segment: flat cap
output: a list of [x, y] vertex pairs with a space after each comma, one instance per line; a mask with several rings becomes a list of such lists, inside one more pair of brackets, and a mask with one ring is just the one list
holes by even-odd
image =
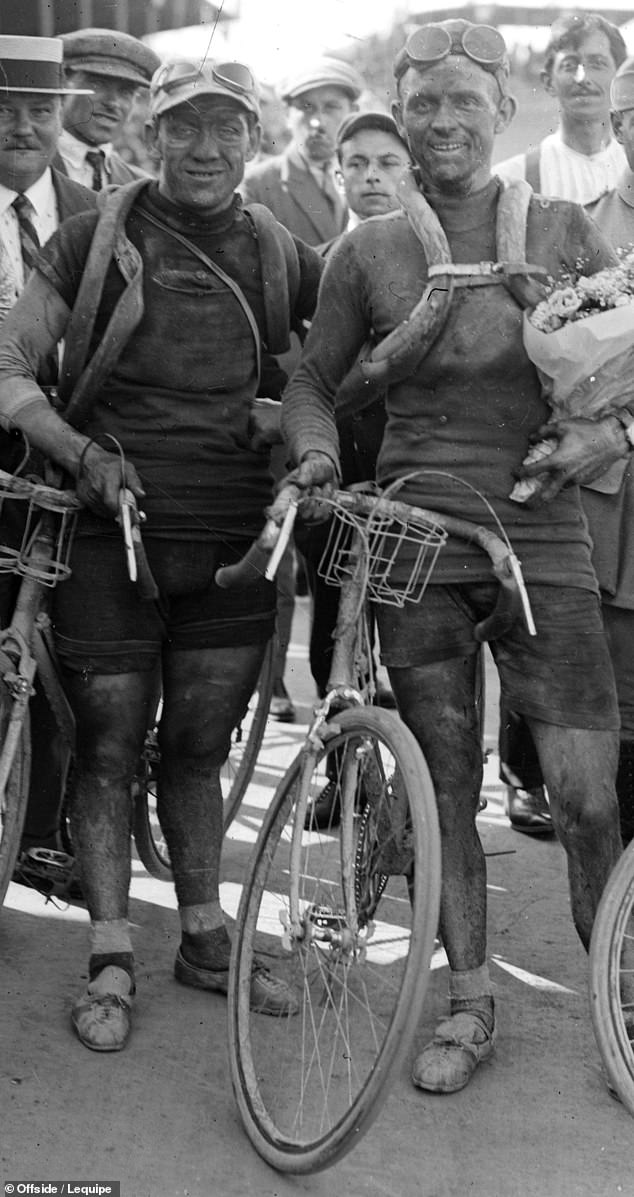
[[127, 81], [139, 87], [148, 87], [151, 77], [160, 65], [160, 58], [144, 43], [128, 34], [114, 30], [94, 28], [87, 28], [64, 34], [61, 39], [64, 46], [64, 64], [67, 70], [76, 70]]
[[401, 143], [409, 155], [409, 148], [402, 139], [395, 121], [392, 116], [385, 112], [376, 110], [365, 110], [360, 112], [353, 112], [344, 119], [339, 127], [336, 137], [336, 146], [338, 150], [344, 143], [363, 130], [378, 130], [390, 134]]
[[621, 111], [634, 108], [634, 56], [625, 60], [617, 71], [612, 81], [610, 89], [610, 103], [612, 110]]
[[325, 56], [312, 64], [296, 71], [287, 77], [281, 91], [282, 98], [287, 101], [291, 101], [300, 95], [315, 88], [327, 86], [335, 86], [346, 92], [354, 100], [358, 99], [364, 87], [364, 83], [357, 71], [346, 62], [338, 58]]

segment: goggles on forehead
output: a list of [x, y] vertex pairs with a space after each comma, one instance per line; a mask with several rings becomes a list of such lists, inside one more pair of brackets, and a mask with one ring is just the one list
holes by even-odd
[[428, 24], [413, 31], [408, 38], [395, 64], [395, 76], [400, 79], [409, 65], [429, 66], [442, 61], [451, 54], [463, 55], [484, 69], [495, 75], [502, 92], [502, 81], [508, 70], [507, 50], [503, 37], [495, 27], [484, 25], [471, 25], [463, 30], [448, 30], [443, 24]]
[[165, 65], [154, 75], [151, 86], [153, 94], [159, 91], [168, 92], [186, 85], [216, 85], [234, 92], [239, 95], [257, 95], [257, 85], [251, 70], [246, 66], [238, 62], [216, 63], [207, 61], [197, 68], [191, 62], [181, 61]]

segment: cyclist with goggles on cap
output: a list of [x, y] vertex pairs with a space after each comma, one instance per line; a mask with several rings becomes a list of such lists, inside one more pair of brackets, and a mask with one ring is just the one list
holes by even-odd
[[[229, 596], [213, 582], [218, 565], [239, 557], [261, 527], [273, 484], [253, 419], [263, 340], [274, 355], [287, 349], [290, 323], [312, 316], [322, 264], [319, 256], [277, 224], [267, 209], [244, 210], [236, 189], [260, 136], [258, 96], [252, 73], [238, 63], [176, 63], [157, 70], [150, 87], [149, 142], [159, 162], [159, 180], [139, 180], [107, 193], [100, 213], [80, 215], [62, 227], [43, 251], [27, 289], [5, 323], [0, 350], [0, 410], [5, 424], [13, 424], [71, 475], [85, 506], [73, 546], [71, 579], [56, 591], [53, 614], [58, 650], [77, 723], [77, 753], [70, 820], [91, 921], [90, 982], [71, 1013], [80, 1041], [97, 1051], [119, 1050], [128, 1039], [134, 985], [133, 953], [127, 918], [130, 874], [130, 787], [143, 746], [160, 668], [164, 709], [160, 726], [159, 816], [169, 846], [182, 930], [174, 975], [184, 984], [226, 994], [230, 945], [218, 896], [223, 813], [219, 771], [229, 749], [230, 735], [255, 685], [275, 618], [275, 589], [268, 581]], [[146, 512], [143, 540], [159, 594], [155, 601], [146, 600], [129, 579], [120, 535], [114, 527], [122, 481], [121, 457], [111, 449], [114, 436], [125, 453], [125, 482]], [[59, 386], [91, 376], [79, 432], [51, 407], [35, 382], [37, 362], [63, 337], [68, 347]], [[295, 1012], [290, 991], [259, 964], [253, 972], [251, 998], [254, 1009], [279, 1016]], [[72, 331], [93, 329], [82, 360]]]
[[[520, 619], [492, 644], [504, 696], [530, 721], [551, 798], [553, 820], [566, 851], [574, 922], [586, 947], [604, 883], [621, 851], [614, 784], [618, 744], [616, 695], [577, 485], [628, 452], [623, 426], [612, 416], [593, 424], [575, 419], [556, 427], [559, 444], [551, 457], [526, 472], [544, 471], [548, 502], [533, 510], [508, 500], [530, 438], [549, 417], [537, 373], [522, 347], [522, 313], [541, 275], [595, 271], [615, 260], [609, 247], [580, 206], [535, 198], [523, 182], [507, 189], [490, 173], [494, 140], [514, 116], [504, 41], [497, 30], [454, 19], [415, 30], [394, 62], [399, 94], [393, 113], [417, 166], [421, 186], [402, 193], [407, 212], [363, 223], [345, 237], [329, 259], [302, 361], [285, 394], [282, 426], [303, 484], [327, 485], [335, 476], [331, 461], [336, 451], [333, 410], [337, 388], [369, 337], [375, 348], [365, 352], [368, 376], [385, 369], [388, 420], [376, 470], [379, 485], [398, 484], [404, 501], [497, 527], [482, 494], [500, 517], [522, 562], [537, 629], [533, 638]], [[445, 1093], [461, 1089], [494, 1048], [495, 1015], [486, 951], [486, 865], [475, 824], [483, 763], [476, 698], [478, 652], [473, 626], [491, 611], [496, 595], [488, 561], [476, 546], [449, 540], [419, 604], [377, 607], [382, 654], [402, 716], [422, 745], [435, 783], [442, 836], [441, 936], [449, 958], [449, 1013], [413, 1065], [413, 1083], [427, 1091]], [[429, 317], [435, 274], [442, 290]]]

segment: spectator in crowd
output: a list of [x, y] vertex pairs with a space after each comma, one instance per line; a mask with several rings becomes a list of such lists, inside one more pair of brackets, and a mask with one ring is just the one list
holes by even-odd
[[623, 149], [612, 135], [609, 113], [609, 94], [610, 84], [616, 70], [626, 57], [626, 47], [619, 29], [599, 14], [588, 12], [572, 12], [559, 17], [552, 25], [541, 77], [545, 90], [557, 100], [560, 119], [559, 129], [546, 137], [535, 149], [510, 158], [495, 166], [495, 171], [504, 179], [525, 178], [537, 193], [588, 205], [613, 188], [625, 164]]
[[[601, 588], [602, 609], [614, 668], [621, 721], [619, 760], [616, 783], [622, 839], [626, 846], [634, 837], [634, 471], [628, 459], [620, 485], [582, 488], [582, 500], [594, 546], [593, 561]], [[627, 162], [614, 190], [602, 197], [592, 209], [592, 215], [607, 239], [617, 248], [627, 249], [634, 246], [634, 58], [628, 58], [619, 68], [611, 84], [610, 94], [612, 127], [616, 138], [623, 147]], [[627, 435], [634, 438], [634, 404], [629, 404], [630, 427]]]
[[64, 105], [64, 129], [59, 142], [59, 154], [56, 165], [73, 179], [96, 191], [110, 184], [123, 184], [143, 176], [143, 172], [128, 163], [113, 148], [113, 142], [119, 138], [132, 110], [135, 94], [141, 88], [147, 89], [152, 75], [161, 63], [158, 56], [144, 43], [128, 34], [113, 30], [87, 28], [63, 35], [65, 72], [70, 93]]
[[[37, 252], [62, 221], [73, 214], [95, 207], [95, 194], [51, 167], [62, 128], [62, 101], [67, 92], [62, 71], [63, 45], [59, 39], [1, 35], [0, 40], [0, 63], [3, 81], [0, 87], [0, 237], [3, 269], [2, 284], [5, 309], [15, 304], [31, 272]], [[31, 703], [32, 760], [30, 790], [22, 842], [23, 849], [35, 847], [59, 849], [60, 806], [68, 763], [68, 752], [56, 737], [56, 725], [38, 680]], [[0, 435], [0, 462], [5, 470], [14, 471], [24, 454], [23, 441], [2, 431]], [[19, 546], [23, 529], [23, 517], [16, 514], [15, 505], [7, 504], [2, 511], [2, 535], [4, 543]], [[15, 577], [3, 574], [0, 580], [0, 624], [5, 627], [11, 615], [17, 588]], [[39, 379], [42, 386], [53, 386], [57, 379], [57, 354], [51, 353], [41, 367]], [[30, 884], [35, 884], [34, 865], [30, 865]], [[27, 876], [20, 867], [17, 880]]]
[[[230, 943], [218, 897], [223, 808], [219, 771], [259, 673], [275, 616], [275, 587], [264, 579], [243, 593], [221, 591], [213, 580], [218, 566], [239, 557], [261, 527], [273, 492], [267, 454], [253, 444], [258, 428], [255, 408], [262, 339], [275, 356], [287, 349], [291, 319], [311, 319], [323, 260], [261, 209], [246, 212], [236, 189], [260, 139], [257, 84], [246, 65], [176, 62], [156, 71], [151, 88], [149, 137], [160, 163], [159, 180], [143, 179], [110, 191], [98, 213], [82, 213], [64, 224], [41, 253], [28, 288], [7, 317], [0, 338], [0, 404], [4, 425], [13, 424], [73, 477], [84, 506], [73, 545], [71, 577], [54, 592], [54, 626], [58, 652], [78, 730], [71, 802], [71, 826], [90, 918], [89, 984], [71, 1012], [80, 1042], [97, 1051], [120, 1050], [129, 1037], [135, 980], [128, 914], [132, 785], [155, 696], [157, 669], [162, 671], [163, 710], [159, 731], [158, 813], [168, 845], [180, 914], [181, 940], [174, 967], [181, 984], [227, 993]], [[72, 345], [76, 325], [93, 328], [89, 358], [109, 328], [110, 362], [91, 356], [92, 390], [81, 433], [67, 424], [36, 384], [35, 364], [63, 338]], [[124, 484], [146, 508], [143, 540], [159, 595], [147, 602], [128, 578], [121, 536], [114, 525]], [[259, 1012], [282, 1015], [295, 1010], [291, 992], [258, 962], [251, 982], [251, 1002]], [[119, 454], [101, 446], [109, 436], [116, 436], [125, 454], [125, 474]], [[81, 376], [84, 363], [73, 360], [74, 374]], [[97, 236], [100, 252], [89, 253]]]
[[[553, 23], [542, 74], [544, 86], [558, 99], [561, 123], [558, 132], [546, 138], [538, 149], [499, 164], [494, 170], [503, 178], [526, 177], [536, 192], [584, 204], [592, 216], [599, 198], [613, 188], [626, 161], [619, 139], [613, 136], [610, 120], [610, 85], [618, 65], [625, 59], [626, 47], [619, 29], [597, 13], [570, 13]], [[500, 776], [505, 785], [505, 807], [513, 828], [523, 833], [538, 836], [553, 835], [552, 821], [537, 752], [525, 720], [502, 703], [500, 713]], [[595, 564], [601, 581], [602, 560], [597, 555], [605, 537], [596, 525]], [[595, 508], [594, 491], [582, 489], [582, 499], [588, 514]], [[615, 651], [619, 642], [611, 638], [613, 662], [617, 666]], [[602, 224], [609, 241], [614, 239]]]
[[[399, 209], [396, 191], [398, 181], [412, 165], [411, 157], [393, 118], [384, 111], [364, 111], [348, 115], [337, 133], [336, 148], [340, 180], [349, 210], [348, 229], [372, 217], [382, 216]], [[384, 388], [374, 389], [362, 378], [357, 378], [353, 371], [335, 406], [340, 447], [343, 486], [375, 478], [376, 462], [382, 439], [386, 418]], [[339, 590], [323, 581], [316, 570], [327, 542], [328, 525], [318, 525], [311, 528], [297, 528], [297, 542], [307, 561], [313, 602], [309, 654], [312, 675], [320, 698], [326, 693], [333, 648], [333, 636], [339, 604]], [[334, 786], [327, 785], [307, 814], [307, 824], [322, 828], [336, 826], [341, 811], [333, 808]], [[377, 682], [377, 698], [382, 705], [394, 705], [389, 687]], [[327, 258], [335, 251], [340, 237], [323, 248]]]
[[245, 201], [265, 203], [284, 226], [311, 246], [326, 243], [346, 229], [347, 209], [334, 180], [336, 132], [343, 119], [356, 108], [363, 84], [357, 72], [342, 60], [327, 57], [290, 75], [282, 89], [292, 136], [289, 144], [282, 153], [254, 165], [247, 171], [242, 190]]
[[[521, 307], [528, 299], [521, 275], [486, 268], [491, 261], [513, 263], [517, 244], [525, 245], [525, 262], [548, 275], [590, 273], [615, 262], [612, 250], [580, 206], [532, 196], [524, 183], [505, 190], [490, 172], [494, 139], [508, 124], [516, 107], [508, 91], [508, 62], [501, 34], [489, 27], [452, 19], [413, 30], [395, 62], [398, 95], [393, 114], [420, 171], [421, 191], [410, 189], [410, 213], [361, 224], [345, 238], [327, 265], [301, 363], [284, 395], [283, 430], [301, 484], [323, 486], [336, 480], [337, 440], [334, 409], [338, 389], [372, 331], [380, 342], [402, 326], [412, 334], [412, 308], [425, 293], [430, 243], [461, 284], [439, 304], [430, 328], [420, 310], [421, 338], [396, 336], [386, 343], [388, 419], [377, 465], [380, 486], [401, 480], [400, 499], [497, 527], [479, 495], [491, 501], [520, 556], [538, 633], [532, 638], [521, 620], [491, 644], [509, 706], [529, 718], [549, 792], [554, 823], [567, 854], [573, 917], [582, 942], [587, 948], [598, 900], [621, 850], [614, 783], [618, 744], [618, 713], [614, 683], [578, 487], [562, 483], [601, 475], [612, 462], [628, 455], [628, 442], [620, 419], [613, 414], [596, 423], [574, 419], [558, 427], [559, 444], [551, 456], [525, 468], [529, 475], [544, 473], [554, 496], [539, 509], [514, 504], [509, 497], [530, 437], [549, 416], [538, 375], [523, 348]], [[413, 1083], [429, 1092], [448, 1093], [465, 1087], [480, 1062], [491, 1056], [495, 1038], [494, 1000], [486, 960], [486, 863], [476, 827], [482, 757], [476, 686], [479, 651], [473, 628], [492, 609], [496, 593], [488, 559], [472, 544], [452, 539], [439, 556], [429, 585], [419, 603], [377, 607], [382, 652], [401, 714], [422, 747], [435, 784], [442, 841], [441, 934], [450, 965], [450, 1011], [413, 1065]]]
[[[341, 59], [325, 57], [289, 76], [282, 89], [292, 136], [290, 142], [282, 153], [253, 164], [246, 173], [242, 191], [245, 201], [265, 204], [287, 229], [310, 245], [320, 245], [331, 240], [345, 230], [348, 217], [346, 206], [334, 178], [336, 132], [343, 119], [355, 109], [364, 84], [356, 71]], [[271, 715], [281, 721], [292, 722], [295, 718], [294, 704], [285, 684], [286, 657], [290, 637], [295, 592], [293, 547], [289, 546], [278, 572], [278, 651], [275, 663]], [[281, 363], [289, 375], [297, 363], [300, 343], [295, 339], [291, 353]], [[274, 451], [273, 469], [280, 476], [286, 467], [283, 453]]]

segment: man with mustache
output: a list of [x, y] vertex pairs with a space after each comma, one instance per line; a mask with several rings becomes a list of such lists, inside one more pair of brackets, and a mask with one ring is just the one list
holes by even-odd
[[110, 184], [123, 184], [143, 176], [143, 172], [128, 163], [112, 148], [131, 113], [135, 95], [139, 88], [147, 89], [152, 75], [160, 64], [159, 58], [147, 45], [125, 33], [104, 29], [91, 28], [74, 31], [63, 36], [65, 73], [68, 87], [72, 89], [64, 107], [64, 130], [59, 141], [59, 155], [55, 165], [78, 182], [97, 191]]
[[[626, 47], [619, 29], [597, 13], [572, 13], [558, 19], [553, 25], [542, 72], [543, 87], [560, 103], [560, 128], [533, 150], [499, 164], [494, 170], [504, 179], [525, 177], [536, 192], [583, 204], [596, 217], [595, 205], [615, 187], [626, 166], [624, 150], [613, 133], [610, 117], [610, 85], [616, 71], [626, 58]], [[500, 723], [500, 779], [506, 783], [506, 809], [513, 829], [526, 834], [541, 836], [554, 833], [536, 750], [525, 721], [514, 712], [502, 709]], [[583, 488], [582, 497], [587, 514], [592, 517], [595, 493]], [[603, 591], [605, 570], [595, 558], [595, 565]], [[611, 645], [614, 662], [620, 658], [619, 639]], [[631, 807], [631, 783], [627, 780], [625, 803]], [[623, 766], [629, 779], [629, 764]]]
[[626, 164], [623, 148], [613, 136], [610, 121], [610, 84], [617, 69], [626, 58], [626, 47], [619, 29], [599, 14], [580, 12], [566, 14], [553, 23], [541, 77], [545, 90], [558, 101], [560, 117], [559, 128], [544, 139], [537, 148], [503, 161], [494, 168], [503, 179], [526, 178], [537, 193], [588, 205], [613, 188]]
[[[62, 128], [62, 102], [66, 90], [63, 77], [63, 47], [60, 39], [4, 35], [0, 39], [0, 238], [2, 299], [0, 317], [15, 303], [31, 274], [31, 257], [66, 218], [95, 206], [95, 194], [51, 167]], [[31, 703], [32, 747], [31, 785], [21, 848], [59, 849], [59, 824], [63, 779], [68, 765], [65, 748], [56, 734], [57, 726], [38, 681]], [[22, 440], [2, 431], [0, 435], [0, 465], [9, 471], [15, 470], [25, 454]], [[6, 504], [2, 514], [1, 542], [19, 546], [23, 532], [23, 516]], [[0, 580], [0, 625], [7, 625], [16, 595], [16, 578], [5, 573]], [[57, 374], [57, 355], [53, 352], [42, 365], [38, 379], [45, 387], [54, 385]], [[37, 884], [31, 861], [27, 878], [22, 861], [15, 879]]]

